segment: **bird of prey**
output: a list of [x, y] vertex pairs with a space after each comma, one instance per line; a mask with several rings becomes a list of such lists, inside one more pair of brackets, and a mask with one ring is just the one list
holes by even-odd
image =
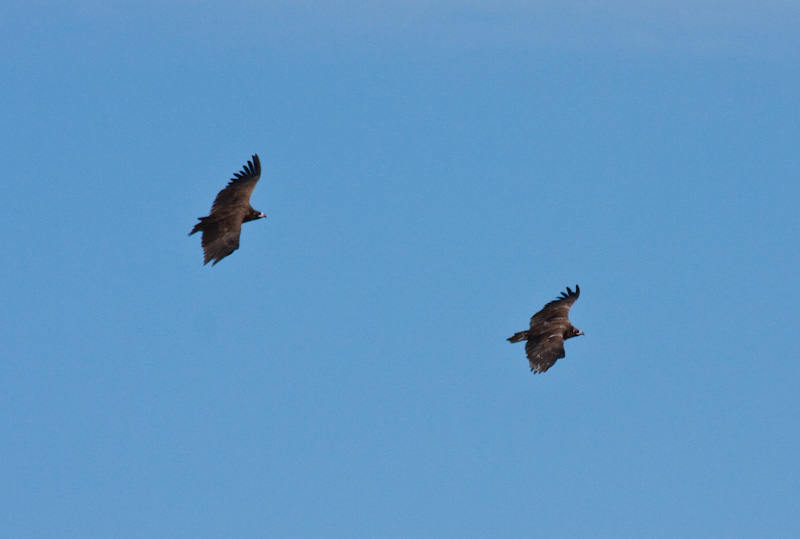
[[204, 252], [204, 265], [213, 260], [212, 266], [238, 249], [242, 223], [266, 217], [265, 214], [252, 208], [250, 204], [250, 197], [260, 177], [261, 171], [260, 162], [257, 155], [253, 155], [241, 172], [236, 173], [225, 188], [218, 193], [213, 203], [210, 214], [205, 217], [201, 217], [189, 235], [199, 232], [203, 233], [201, 242]]
[[534, 373], [542, 373], [548, 370], [558, 359], [565, 357], [564, 340], [585, 334], [582, 331], [572, 326], [568, 318], [568, 314], [571, 307], [578, 298], [581, 291], [577, 284], [574, 292], [567, 286], [566, 293], [562, 292], [561, 296], [545, 305], [543, 309], [532, 316], [529, 330], [516, 333], [506, 340], [513, 343], [526, 340], [526, 354], [529, 360], [530, 368]]

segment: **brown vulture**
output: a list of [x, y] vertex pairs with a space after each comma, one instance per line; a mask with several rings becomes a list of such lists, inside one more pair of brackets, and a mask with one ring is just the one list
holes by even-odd
[[238, 249], [242, 223], [266, 217], [265, 214], [252, 208], [250, 204], [250, 197], [260, 177], [261, 171], [260, 162], [257, 155], [253, 155], [241, 172], [236, 173], [225, 188], [218, 193], [213, 203], [210, 214], [205, 217], [201, 217], [189, 235], [199, 232], [203, 233], [201, 242], [204, 252], [204, 265], [213, 260], [212, 266]]
[[548, 370], [558, 359], [565, 357], [564, 340], [585, 334], [582, 331], [572, 326], [568, 318], [568, 314], [571, 307], [578, 298], [581, 291], [577, 284], [573, 293], [567, 286], [566, 293], [562, 293], [560, 297], [547, 304], [530, 319], [530, 330], [516, 333], [506, 340], [513, 343], [526, 340], [526, 353], [529, 360], [530, 368], [534, 373], [542, 373]]

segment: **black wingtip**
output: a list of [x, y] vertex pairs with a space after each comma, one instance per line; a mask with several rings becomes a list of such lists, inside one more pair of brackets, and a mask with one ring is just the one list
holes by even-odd
[[244, 165], [242, 170], [234, 173], [231, 181], [235, 181], [250, 176], [254, 176], [258, 177], [261, 173], [260, 161], [257, 154], [253, 154], [252, 158]]
[[570, 287], [566, 287], [566, 292], [562, 292], [559, 298], [560, 299], [567, 299], [573, 297], [573, 296], [577, 298], [580, 294], [580, 289], [578, 285], [576, 283], [575, 290], [574, 292]]

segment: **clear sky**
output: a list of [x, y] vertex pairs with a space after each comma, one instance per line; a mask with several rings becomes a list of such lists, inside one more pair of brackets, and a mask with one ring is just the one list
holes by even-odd
[[[41, 1], [8, 1], [0, 4], [0, 169], [3, 180], [0, 385], [0, 537], [19, 538], [284, 537], [422, 538], [547, 537], [791, 537], [800, 529], [798, 276], [800, 237], [800, 8], [796, 1], [320, 1]], [[217, 193], [255, 152], [264, 170], [251, 202], [269, 218], [244, 225], [240, 249], [214, 267], [203, 265], [199, 237], [186, 235]], [[570, 317], [587, 335], [566, 343], [567, 356], [542, 376], [530, 374], [523, 345], [505, 342], [545, 303], [576, 282], [583, 291]]]

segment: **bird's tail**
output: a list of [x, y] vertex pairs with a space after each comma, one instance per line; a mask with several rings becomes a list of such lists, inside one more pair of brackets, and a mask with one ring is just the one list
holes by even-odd
[[507, 339], [509, 342], [513, 343], [523, 341], [528, 339], [528, 331], [521, 331], [523, 332], [518, 332], [516, 333], [511, 337]]
[[204, 219], [206, 218], [201, 217], [200, 219], [199, 217], [199, 222], [194, 226], [192, 230], [189, 234], [190, 236], [197, 232], [203, 231], [205, 227], [204, 226]]

